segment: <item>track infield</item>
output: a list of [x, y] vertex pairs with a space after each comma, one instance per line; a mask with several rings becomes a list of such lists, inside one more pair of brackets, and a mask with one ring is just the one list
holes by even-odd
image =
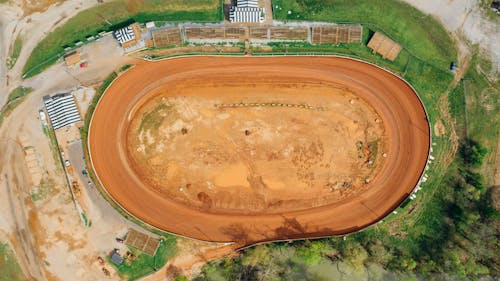
[[[387, 71], [361, 61], [337, 57], [187, 57], [138, 64], [115, 80], [100, 100], [93, 115], [89, 132], [89, 147], [93, 168], [106, 192], [125, 210], [142, 221], [165, 231], [202, 240], [217, 242], [235, 242], [241, 247], [267, 241], [322, 237], [351, 233], [377, 222], [399, 206], [410, 194], [418, 182], [425, 167], [430, 146], [430, 131], [425, 111], [417, 95], [407, 83]], [[379, 149], [364, 150], [375, 140]], [[317, 120], [331, 120], [337, 127]], [[296, 149], [305, 143], [307, 150]], [[266, 151], [267, 158], [262, 156], [258, 151]], [[179, 110], [161, 112], [172, 107]]]

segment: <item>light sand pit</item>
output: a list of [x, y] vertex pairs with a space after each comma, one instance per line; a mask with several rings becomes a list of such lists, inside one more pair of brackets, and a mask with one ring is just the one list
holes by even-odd
[[393, 210], [408, 196], [418, 181], [426, 163], [429, 147], [429, 128], [424, 109], [410, 86], [390, 73], [365, 63], [344, 58], [320, 57], [262, 58], [193, 57], [140, 64], [122, 75], [107, 91], [96, 108], [89, 134], [89, 145], [94, 169], [106, 191], [126, 210], [149, 224], [167, 231], [209, 241], [236, 242], [242, 246], [264, 241], [325, 236], [353, 232], [376, 222]]

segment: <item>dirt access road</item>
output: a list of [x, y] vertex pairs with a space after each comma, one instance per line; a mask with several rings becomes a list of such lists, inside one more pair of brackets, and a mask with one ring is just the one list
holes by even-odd
[[[430, 146], [430, 133], [428, 121], [423, 106], [412, 88], [401, 79], [388, 72], [367, 63], [339, 57], [281, 57], [277, 58], [249, 57], [190, 57], [138, 64], [115, 81], [102, 98], [95, 111], [89, 134], [89, 146], [94, 168], [102, 184], [115, 201], [132, 214], [150, 224], [166, 231], [202, 240], [220, 242], [235, 242], [239, 245], [244, 246], [266, 241], [319, 237], [345, 234], [359, 230], [379, 221], [406, 199], [418, 182], [425, 167]], [[159, 87], [180, 78], [211, 79], [219, 76], [234, 80], [257, 82], [276, 79], [292, 82], [299, 78], [339, 85], [357, 95], [372, 106], [381, 118], [387, 134], [387, 154], [383, 167], [370, 181], [363, 193], [328, 205], [302, 210], [270, 214], [262, 213], [249, 215], [244, 213], [208, 213], [176, 202], [158, 193], [135, 173], [128, 160], [125, 144], [126, 130], [139, 100]]]

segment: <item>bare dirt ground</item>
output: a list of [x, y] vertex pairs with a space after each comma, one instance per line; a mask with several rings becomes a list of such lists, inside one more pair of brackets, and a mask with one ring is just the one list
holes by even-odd
[[[43, 132], [41, 122], [38, 118], [38, 111], [42, 106], [42, 96], [71, 91], [82, 86], [92, 86], [101, 81], [114, 70], [125, 63], [131, 62], [131, 58], [123, 57], [123, 53], [112, 38], [105, 38], [100, 41], [84, 47], [83, 52], [89, 63], [87, 68], [76, 68], [68, 69], [61, 63], [55, 65], [36, 77], [23, 81], [24, 86], [33, 87], [34, 91], [8, 116], [0, 129], [0, 231], [2, 239], [7, 238], [14, 250], [25, 275], [36, 280], [103, 280], [105, 277], [96, 261], [98, 255], [105, 256], [112, 247], [119, 247], [113, 238], [119, 235], [123, 235], [127, 228], [133, 226], [104, 201], [95, 190], [91, 190], [88, 216], [92, 223], [92, 227], [84, 228], [73, 202], [60, 165], [55, 159], [48, 140]], [[39, 165], [42, 169], [42, 184], [37, 186], [32, 182], [25, 159], [26, 147], [32, 147], [35, 152]], [[84, 96], [94, 92], [88, 91], [79, 98], [84, 106], [92, 96]], [[12, 87], [20, 85], [12, 79]], [[35, 198], [41, 189], [47, 190]], [[119, 278], [115, 275], [111, 280]]]
[[143, 105], [136, 110], [129, 128], [127, 141], [136, 172], [162, 195], [192, 207], [196, 206], [207, 212], [264, 213], [289, 212], [327, 205], [357, 195], [365, 189], [365, 180], [375, 176], [384, 162], [382, 155], [386, 149], [383, 124], [374, 109], [355, 94], [343, 89], [338, 85], [296, 79], [292, 82], [277, 78], [267, 81], [256, 78], [253, 82], [219, 75], [210, 80], [193, 77], [169, 83], [157, 88], [137, 103]]
[[[4, 4], [0, 4], [0, 58], [2, 62], [0, 65], [0, 105], [3, 105], [9, 92], [22, 83], [22, 69], [31, 52], [42, 39], [51, 31], [58, 26], [62, 25], [70, 18], [82, 10], [97, 5], [99, 1], [64, 0], [66, 1], [50, 0], [14, 0]], [[20, 55], [15, 65], [12, 69], [8, 70], [4, 63], [10, 47], [13, 43], [18, 35], [22, 38], [23, 43]]]
[[[190, 57], [138, 64], [115, 81], [101, 100], [95, 112], [90, 131], [90, 150], [95, 170], [102, 184], [115, 200], [131, 213], [150, 224], [168, 231], [208, 241], [237, 242], [241, 245], [247, 245], [262, 241], [324, 236], [347, 233], [360, 229], [377, 221], [388, 213], [407, 197], [417, 183], [427, 161], [430, 129], [421, 103], [408, 85], [390, 73], [364, 63], [341, 58], [299, 57], [272, 58], [212, 57]], [[382, 120], [386, 130], [388, 147], [385, 162], [381, 169], [365, 187], [360, 195], [328, 205], [299, 211], [283, 212], [274, 214], [210, 213], [187, 207], [163, 196], [136, 174], [127, 157], [126, 138], [126, 128], [140, 106], [136, 103], [147, 94], [164, 85], [178, 85], [182, 80], [205, 81], [211, 86], [216, 76], [226, 82], [237, 81], [245, 84], [260, 83], [271, 80], [302, 81], [339, 85], [360, 97], [373, 107]], [[206, 196], [200, 196], [199, 201], [205, 200]]]

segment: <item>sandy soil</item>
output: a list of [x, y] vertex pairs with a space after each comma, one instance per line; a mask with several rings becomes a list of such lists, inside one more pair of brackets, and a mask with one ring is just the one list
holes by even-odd
[[[139, 64], [121, 76], [109, 89], [100, 102], [95, 112], [90, 132], [90, 147], [94, 168], [102, 183], [113, 198], [130, 212], [148, 223], [168, 231], [208, 241], [235, 241], [242, 245], [247, 245], [262, 241], [335, 235], [355, 231], [378, 221], [392, 210], [409, 195], [418, 181], [426, 163], [429, 146], [429, 127], [422, 105], [410, 87], [397, 77], [376, 67], [348, 59], [311, 57], [277, 58], [235, 58], [191, 57]], [[137, 103], [141, 98], [157, 88], [179, 79], [205, 79], [210, 82], [214, 77], [223, 77], [228, 81], [260, 81], [266, 77], [280, 78], [290, 81], [298, 79], [340, 85], [368, 102], [380, 116], [387, 132], [388, 144], [386, 159], [381, 171], [365, 186], [366, 190], [358, 196], [327, 205], [306, 210], [254, 215], [210, 213], [187, 207], [159, 194], [136, 174], [127, 158], [126, 137], [125, 128], [138, 108]]]
[[4, 63], [0, 64], [0, 105], [4, 103], [8, 93], [23, 82], [21, 78], [22, 74], [22, 69], [32, 51], [40, 41], [50, 32], [57, 27], [63, 24], [70, 18], [82, 10], [98, 5], [98, 1], [65, 0], [64, 2], [52, 0], [30, 1], [36, 5], [31, 5], [24, 0], [16, 0], [6, 4], [0, 4], [0, 60], [4, 62], [8, 52], [9, 48], [13, 43], [18, 35], [22, 37], [23, 43], [20, 55], [15, 65], [12, 69], [7, 71]]
[[[83, 48], [84, 55], [89, 63], [87, 68], [66, 69], [62, 63], [56, 64], [40, 75], [23, 81], [24, 86], [33, 87], [34, 91], [8, 116], [0, 129], [0, 230], [3, 243], [5, 236], [12, 246], [26, 276], [32, 276], [34, 280], [100, 280], [105, 278], [96, 261], [98, 255], [104, 255], [117, 244], [114, 239], [118, 235], [123, 235], [128, 227], [133, 227], [132, 223], [127, 221], [120, 215], [109, 211], [110, 206], [94, 191], [87, 215], [92, 221], [92, 228], [84, 228], [64, 180], [64, 175], [54, 158], [47, 138], [43, 133], [37, 111], [42, 107], [42, 96], [71, 91], [82, 86], [91, 86], [102, 80], [114, 70], [123, 64], [131, 62], [131, 58], [123, 57], [123, 53], [112, 38], [105, 38]], [[30, 199], [32, 192], [40, 187], [32, 185], [25, 160], [23, 146], [30, 146], [34, 148], [44, 175], [42, 181], [49, 185], [50, 191], [44, 198], [34, 202]], [[14, 81], [11, 86], [21, 85]], [[92, 97], [86, 96], [86, 102]]]
[[381, 137], [384, 133], [383, 125], [374, 109], [356, 95], [337, 85], [293, 77], [293, 81], [275, 76], [254, 75], [249, 79], [233, 79], [233, 75], [220, 74], [209, 79], [205, 76], [172, 80], [149, 93], [139, 102], [140, 108], [135, 109], [127, 139], [130, 156], [137, 174], [165, 197], [202, 209], [206, 212], [265, 213], [288, 212], [326, 205], [354, 196], [364, 190], [366, 178], [374, 177], [381, 166], [386, 143]]

